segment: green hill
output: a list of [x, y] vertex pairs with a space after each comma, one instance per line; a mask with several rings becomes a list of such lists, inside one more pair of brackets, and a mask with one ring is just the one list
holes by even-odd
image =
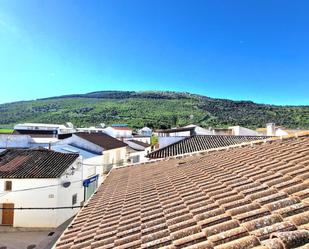
[[122, 91], [102, 91], [85, 94], [76, 94], [35, 100], [10, 103], [0, 105], [0, 127], [7, 128], [11, 128], [14, 124], [24, 122], [36, 122], [59, 123], [71, 122], [75, 125], [80, 127], [96, 125], [100, 123], [110, 124], [113, 123], [126, 123], [135, 128], [141, 127], [145, 125], [156, 128], [162, 128], [193, 123], [201, 125], [205, 127], [224, 127], [232, 125], [239, 125], [253, 128], [260, 127], [265, 127], [266, 122], [275, 122], [276, 124], [291, 128], [309, 128], [309, 106], [280, 106], [259, 104], [249, 101], [234, 101], [222, 99], [216, 99], [194, 94], [186, 93], [151, 91], [144, 92]]

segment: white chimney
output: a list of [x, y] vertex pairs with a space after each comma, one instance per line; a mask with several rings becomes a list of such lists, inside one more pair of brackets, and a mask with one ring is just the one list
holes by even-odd
[[276, 123], [267, 123], [266, 125], [267, 131], [266, 135], [269, 136], [275, 136], [276, 131], [275, 124]]

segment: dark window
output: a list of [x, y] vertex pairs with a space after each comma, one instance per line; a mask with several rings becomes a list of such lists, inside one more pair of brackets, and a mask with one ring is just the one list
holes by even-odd
[[72, 197], [72, 205], [75, 205], [77, 202], [77, 194], [74, 194]]
[[12, 181], [5, 181], [5, 191], [11, 191], [12, 189]]

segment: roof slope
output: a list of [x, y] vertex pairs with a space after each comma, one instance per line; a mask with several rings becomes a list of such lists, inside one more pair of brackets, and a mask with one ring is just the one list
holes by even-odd
[[113, 170], [90, 201], [79, 213], [57, 243], [56, 249], [95, 248], [164, 248], [174, 249], [178, 248], [235, 249], [271, 249], [308, 248], [309, 244], [309, 136], [299, 138], [280, 140], [244, 147], [232, 148], [203, 155], [122, 168]]
[[149, 158], [162, 158], [190, 153], [200, 151], [202, 151], [215, 148], [224, 147], [241, 143], [265, 139], [270, 137], [262, 136], [243, 136], [221, 135], [198, 135], [189, 137], [170, 145], [160, 149], [153, 152], [148, 155]]
[[78, 136], [80, 136], [79, 137], [95, 144], [99, 146], [105, 150], [115, 149], [118, 148], [125, 147], [128, 145], [123, 142], [104, 133], [86, 133], [81, 132], [73, 134]]
[[57, 178], [61, 176], [70, 165], [78, 158], [79, 154], [67, 153], [60, 153], [45, 149], [7, 149], [0, 154], [0, 178]]
[[131, 142], [143, 147], [146, 148], [152, 146], [150, 144], [142, 142], [143, 141], [133, 140], [128, 140], [128, 142]]

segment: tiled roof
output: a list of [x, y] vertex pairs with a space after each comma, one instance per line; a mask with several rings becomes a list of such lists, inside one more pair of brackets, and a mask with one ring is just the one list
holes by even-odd
[[65, 153], [67, 154], [52, 151], [45, 149], [8, 149], [0, 153], [0, 178], [56, 178], [60, 177], [69, 166], [78, 158], [79, 154]]
[[202, 155], [168, 160], [136, 166], [132, 166], [113, 170], [90, 201], [78, 214], [57, 243], [56, 249], [99, 248], [112, 248], [116, 249], [133, 248], [156, 248], [175, 249], [179, 248], [232, 249], [289, 249], [294, 248], [309, 249], [309, 136], [302, 137], [279, 140], [206, 153]]
[[104, 133], [86, 133], [81, 132], [73, 134], [75, 135], [90, 142], [99, 146], [105, 150], [115, 149], [118, 148], [125, 147], [128, 145], [123, 142]]
[[162, 158], [180, 155], [194, 152], [207, 150], [209, 149], [223, 147], [242, 143], [264, 139], [270, 137], [262, 136], [243, 136], [221, 135], [198, 135], [189, 137], [170, 145], [160, 149], [153, 152], [148, 155], [149, 158]]
[[142, 142], [143, 141], [133, 140], [128, 140], [128, 141], [136, 144], [146, 148], [152, 146], [150, 144]]

